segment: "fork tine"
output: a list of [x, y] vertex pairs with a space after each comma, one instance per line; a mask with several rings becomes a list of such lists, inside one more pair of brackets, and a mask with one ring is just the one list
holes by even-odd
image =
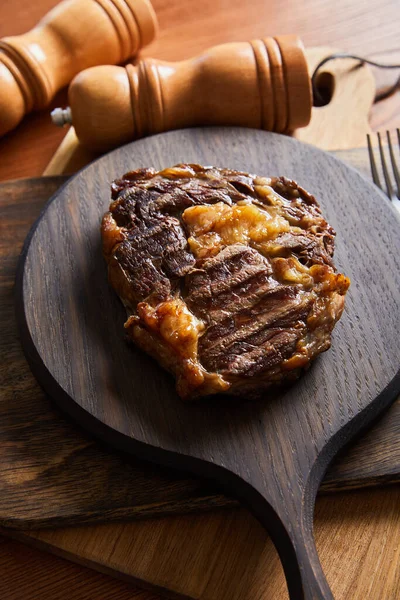
[[[397, 166], [391, 141], [391, 139], [389, 131], [386, 131], [391, 161], [391, 163], [395, 179], [396, 180], [397, 190], [396, 194], [399, 199], [400, 197], [400, 174], [398, 169]], [[399, 137], [400, 135], [399, 130], [397, 130], [398, 132]]]
[[[367, 138], [369, 155], [371, 168], [371, 171], [374, 184], [378, 186], [381, 189], [383, 189], [380, 180], [376, 166], [374, 155], [371, 142], [370, 135], [371, 134], [367, 134]], [[400, 142], [400, 132], [399, 134], [399, 144]]]
[[381, 137], [379, 131], [377, 135], [378, 135], [379, 148], [381, 159], [382, 167], [386, 184], [387, 190], [387, 195], [391, 198], [393, 197], [394, 193], [387, 167], [386, 162], [385, 155], [383, 149]]

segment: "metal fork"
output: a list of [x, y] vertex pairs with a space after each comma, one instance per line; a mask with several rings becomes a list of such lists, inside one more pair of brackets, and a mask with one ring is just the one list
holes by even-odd
[[[397, 190], [394, 189], [388, 170], [380, 132], [377, 133], [378, 139], [381, 162], [386, 185], [386, 192], [381, 183], [375, 162], [374, 153], [372, 147], [370, 134], [367, 134], [367, 138], [372, 177], [375, 184], [388, 196], [396, 210], [400, 213], [400, 175], [395, 156], [389, 131], [386, 132], [391, 165], [396, 183]], [[396, 128], [397, 135], [400, 150], [400, 128]]]

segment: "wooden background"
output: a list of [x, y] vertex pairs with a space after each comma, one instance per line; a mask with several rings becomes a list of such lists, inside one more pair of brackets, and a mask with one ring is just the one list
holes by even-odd
[[[254, 0], [247, 2], [240, 0], [154, 0], [153, 4], [159, 17], [161, 32], [159, 40], [145, 51], [145, 55], [171, 60], [189, 57], [212, 44], [282, 33], [298, 33], [307, 46], [328, 45], [394, 62], [400, 63], [400, 48], [398, 40], [398, 0], [387, 0], [378, 4], [373, 0], [337, 0], [333, 11], [331, 0]], [[372, 600], [394, 600], [400, 596], [399, 553], [398, 493], [396, 489], [347, 494], [343, 497], [322, 499], [318, 502], [316, 528], [322, 555], [322, 562], [336, 580], [335, 590], [343, 592], [344, 578], [353, 598], [368, 597]], [[3, 540], [0, 544], [0, 597], [15, 599], [47, 598], [76, 600], [87, 598], [106, 598], [151, 600], [156, 595], [139, 591], [128, 585], [35, 550], [31, 550], [13, 541]], [[30, 116], [13, 132], [0, 141], [0, 180], [41, 174], [63, 138], [64, 132], [53, 127], [47, 112]], [[20, 33], [31, 27], [56, 2], [52, 0], [39, 0], [29, 3], [24, 0], [3, 0], [0, 4], [0, 36]], [[371, 114], [371, 124], [374, 130], [399, 127], [400, 93], [375, 106]], [[53, 106], [65, 104], [66, 94], [61, 91]], [[377, 80], [387, 84], [395, 76], [387, 72]], [[363, 573], [371, 584], [362, 590]], [[350, 540], [358, 541], [349, 552]]]

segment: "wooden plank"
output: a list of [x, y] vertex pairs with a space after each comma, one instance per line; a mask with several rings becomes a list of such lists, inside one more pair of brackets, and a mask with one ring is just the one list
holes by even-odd
[[[163, 588], [168, 597], [172, 592], [197, 600], [287, 600], [288, 596], [281, 564], [272, 542], [252, 516], [243, 509], [214, 513], [110, 525], [84, 526], [58, 530], [15, 534], [27, 544], [38, 544], [41, 548], [125, 580]], [[336, 600], [397, 600], [400, 596], [400, 579], [398, 575], [400, 560], [400, 546], [398, 542], [400, 529], [400, 486], [384, 489], [337, 494], [333, 497], [319, 497], [316, 507], [315, 520], [316, 541], [322, 564]]]
[[161, 600], [159, 595], [138, 588], [131, 582], [117, 581], [113, 578], [83, 567], [50, 554], [30, 547], [10, 538], [1, 538], [0, 543], [0, 597], [9, 600], [42, 600], [46, 598], [53, 600], [70, 600], [74, 598], [81, 600], [89, 600], [93, 597], [97, 600], [107, 600], [111, 597], [115, 600]]

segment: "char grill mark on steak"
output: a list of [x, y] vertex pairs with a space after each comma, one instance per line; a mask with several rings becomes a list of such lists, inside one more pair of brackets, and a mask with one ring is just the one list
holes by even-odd
[[[324, 218], [314, 197], [291, 180], [282, 177], [269, 179], [230, 170], [194, 165], [178, 165], [160, 172], [145, 168], [127, 174], [112, 184], [112, 202], [102, 224], [104, 254], [109, 266], [109, 280], [132, 314], [126, 324], [127, 333], [141, 347], [155, 357], [177, 376], [179, 393], [185, 397], [221, 392], [256, 395], [270, 386], [296, 378], [317, 354], [330, 346], [330, 331], [341, 314], [349, 281], [335, 271], [332, 260], [335, 232]], [[219, 205], [208, 211], [195, 206]]]
[[305, 327], [305, 321], [311, 308], [312, 298], [308, 295], [294, 292], [291, 286], [277, 286], [262, 297], [253, 307], [241, 310], [232, 315], [228, 316], [224, 319], [211, 324], [204, 335], [199, 340], [199, 355], [202, 363], [207, 369], [219, 371], [227, 369], [227, 354], [231, 353], [240, 356], [246, 348], [253, 348], [269, 343], [270, 329], [289, 329], [293, 328], [297, 330], [297, 339], [299, 339]]
[[300, 332], [294, 329], [292, 330], [275, 330], [263, 344], [259, 346], [250, 346], [248, 351], [246, 346], [239, 343], [228, 349], [219, 362], [219, 367], [222, 373], [227, 372], [249, 378], [254, 376], [279, 365], [283, 360], [294, 352], [296, 344], [300, 336]]
[[123, 190], [117, 199], [113, 203], [111, 207], [112, 212], [117, 225], [129, 229], [139, 227], [143, 229], [154, 221], [157, 216], [152, 210], [154, 204], [157, 200], [159, 194], [153, 191], [144, 190], [135, 187]]
[[[202, 318], [206, 317], [208, 312], [220, 308], [237, 299], [240, 290], [246, 291], [250, 296], [252, 290], [258, 295], [262, 295], [262, 289], [265, 289], [264, 280], [272, 274], [272, 269], [269, 263], [258, 252], [247, 246], [240, 244], [235, 244], [224, 249], [214, 258], [209, 259], [203, 264], [201, 269], [196, 269], [188, 274], [185, 281], [185, 286], [187, 291], [186, 302], [192, 312]], [[260, 288], [258, 294], [254, 287]], [[266, 285], [270, 286], [269, 279]]]
[[[246, 371], [253, 373], [272, 364], [272, 355], [276, 345], [276, 355], [279, 363], [293, 350], [293, 345], [300, 337], [305, 327], [305, 320], [311, 307], [312, 295], [302, 293], [296, 286], [280, 285], [272, 276], [273, 270], [269, 262], [255, 250], [239, 243], [224, 249], [214, 258], [207, 260], [199, 270], [193, 271], [186, 277], [187, 305], [197, 317], [206, 319], [209, 327], [199, 342], [199, 356], [203, 365], [210, 371], [230, 371], [236, 374]], [[287, 349], [283, 356], [280, 345], [285, 327], [292, 330], [286, 337]]]
[[170, 216], [165, 216], [161, 219], [159, 214], [152, 211], [152, 206], [159, 196], [152, 193], [137, 189], [125, 191], [117, 202], [113, 213], [117, 222], [130, 223], [130, 228], [125, 231], [125, 240], [117, 246], [113, 256], [129, 281], [133, 295], [130, 300], [141, 301], [152, 295], [161, 300], [165, 300], [172, 294], [176, 287], [176, 279], [184, 276], [193, 266], [195, 262], [194, 257], [187, 250], [187, 241], [185, 233], [178, 219]]

